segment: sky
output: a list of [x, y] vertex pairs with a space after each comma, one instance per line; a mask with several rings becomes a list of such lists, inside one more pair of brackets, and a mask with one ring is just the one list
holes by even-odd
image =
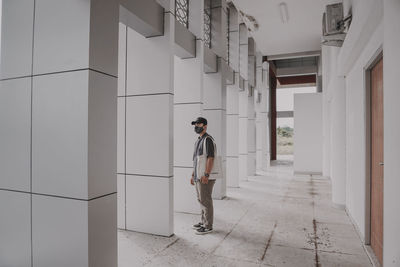
[[[315, 93], [316, 91], [316, 87], [299, 87], [297, 88], [281, 88], [277, 89], [277, 111], [293, 111], [294, 107], [294, 94], [297, 93]], [[293, 118], [278, 118], [277, 121], [277, 127], [283, 127], [288, 126], [293, 128], [294, 124], [294, 122]]]

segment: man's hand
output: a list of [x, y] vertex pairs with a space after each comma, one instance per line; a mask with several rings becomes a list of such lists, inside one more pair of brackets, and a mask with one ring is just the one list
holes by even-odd
[[192, 176], [190, 181], [191, 185], [194, 185], [194, 177]]
[[208, 177], [204, 176], [202, 176], [200, 180], [203, 184], [208, 184], [208, 179], [209, 181]]

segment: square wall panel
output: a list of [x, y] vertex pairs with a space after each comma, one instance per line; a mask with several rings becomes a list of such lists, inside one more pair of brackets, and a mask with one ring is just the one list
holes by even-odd
[[230, 32], [229, 35], [230, 40], [229, 41], [229, 60], [231, 68], [236, 72], [239, 72], [239, 32], [237, 31], [235, 32]]
[[118, 60], [118, 96], [123, 96], [125, 95], [126, 77], [126, 39], [127, 26], [121, 23], [119, 23], [119, 39]]
[[34, 58], [33, 74], [38, 74], [71, 70], [80, 69], [89, 67], [89, 44], [90, 22], [90, 7], [91, 1], [73, 0], [63, 1], [65, 0], [35, 0], [35, 7]]
[[[96, 70], [115, 76], [118, 76], [118, 63], [119, 29], [119, 1], [101, 0], [90, 0], [90, 14], [86, 16], [90, 16], [90, 29], [89, 66], [90, 68]], [[86, 10], [84, 6], [80, 8]]]
[[192, 174], [193, 168], [183, 168], [175, 167], [174, 170], [174, 211], [179, 212], [183, 212], [195, 214], [200, 214], [200, 205], [197, 199], [197, 196], [195, 186], [190, 184], [190, 179]]
[[247, 126], [248, 128], [248, 119], [246, 118], [240, 118], [239, 116], [239, 136], [238, 134], [239, 140], [239, 145], [238, 150], [239, 148], [239, 154], [248, 153], [248, 138], [247, 140], [248, 131]]
[[30, 194], [0, 190], [0, 212], [1, 216], [0, 223], [0, 266], [15, 267], [31, 267], [31, 213]]
[[260, 67], [256, 67], [256, 84], [258, 88], [258, 90], [260, 90], [262, 86], [262, 68]]
[[213, 109], [222, 108], [222, 87], [223, 87], [221, 71], [217, 73], [209, 74], [204, 74], [204, 90], [203, 94], [204, 106], [205, 109]]
[[173, 233], [173, 178], [166, 178], [128, 175], [126, 178], [126, 224], [127, 230], [131, 230], [140, 232], [166, 236], [171, 236]]
[[140, 174], [159, 176], [172, 176], [173, 150], [172, 136], [173, 126], [173, 97], [169, 94], [165, 95], [127, 97], [126, 130], [126, 171], [130, 174]]
[[225, 156], [225, 150], [224, 152], [225, 144], [224, 146], [223, 142], [227, 141], [223, 135], [225, 125], [223, 122], [223, 111], [221, 110], [204, 110], [203, 113], [204, 117], [208, 120], [207, 133], [211, 135], [214, 139], [216, 143], [217, 148], [217, 152], [219, 156]]
[[240, 91], [239, 94], [239, 111], [240, 117], [247, 117], [248, 115], [248, 92], [246, 91]]
[[226, 146], [226, 155], [229, 156], [238, 156], [239, 150], [238, 144], [239, 142], [239, 116], [237, 115], [228, 115], [226, 116], [227, 124], [226, 122], [227, 127]]
[[39, 193], [86, 199], [88, 195], [88, 172], [87, 168], [88, 144], [88, 71], [73, 72], [39, 76], [33, 78], [32, 137], [32, 191]]
[[261, 170], [263, 167], [263, 160], [264, 160], [262, 151], [258, 151], [257, 149], [256, 154], [256, 170]]
[[228, 85], [226, 90], [227, 90], [226, 108], [227, 114], [238, 114], [239, 112], [239, 89], [236, 85]]
[[255, 153], [251, 152], [253, 153], [249, 153], [247, 157], [248, 162], [247, 165], [248, 171], [248, 175], [251, 176], [255, 175], [256, 169], [256, 153], [254, 152]]
[[125, 184], [126, 180], [125, 179], [125, 175], [119, 174], [117, 176], [117, 204], [118, 224], [118, 228], [122, 229], [126, 229], [125, 220]]
[[241, 45], [240, 46], [239, 55], [239, 59], [240, 75], [246, 80], [248, 80], [248, 46], [247, 44], [243, 44]]
[[227, 187], [239, 187], [239, 161], [238, 157], [232, 158], [234, 157], [228, 157], [226, 163], [226, 179]]
[[89, 266], [104, 267], [117, 267], [118, 258], [117, 245], [117, 195], [116, 193], [88, 201], [88, 219], [89, 253]]
[[85, 201], [38, 195], [33, 195], [32, 204], [32, 230], [33, 252], [33, 266], [52, 267], [89, 266], [88, 239], [89, 235], [88, 228], [88, 202]]
[[252, 120], [248, 120], [247, 132], [248, 138], [248, 151], [251, 152], [255, 152], [256, 150], [256, 128], [255, 121], [253, 118]]
[[186, 104], [184, 105], [175, 105], [174, 108], [174, 160], [174, 166], [193, 167], [193, 159], [194, 145], [197, 140], [198, 136], [194, 131], [194, 126], [190, 123], [201, 115], [201, 104]]
[[130, 95], [146, 94], [163, 93], [173, 93], [173, 70], [174, 66], [173, 61], [173, 53], [170, 47], [170, 41], [168, 35], [150, 38], [146, 38], [130, 28], [128, 28], [128, 43], [127, 58], [128, 62], [127, 77], [127, 94]]
[[247, 180], [248, 172], [248, 166], [247, 168], [248, 160], [248, 156], [246, 155], [239, 155], [239, 174], [239, 180]]
[[0, 147], [0, 188], [24, 191], [30, 191], [30, 147], [31, 117], [31, 78], [16, 79], [3, 81], [0, 82]]
[[89, 199], [107, 194], [116, 192], [117, 152], [117, 113], [118, 109], [117, 98], [117, 78], [106, 75], [93, 71], [89, 71], [89, 79], [88, 118], [88, 181], [89, 179], [88, 189]]
[[117, 144], [118, 148], [117, 149], [117, 172], [120, 173], [125, 173], [125, 125], [126, 127], [125, 120], [125, 110], [126, 112], [125, 98], [123, 97], [118, 97], [118, 107], [117, 132], [118, 130]]
[[[203, 80], [202, 61], [202, 57], [198, 56], [196, 58], [182, 59], [174, 55], [174, 103], [202, 102], [202, 88]], [[196, 45], [201, 45], [201, 42], [197, 40]]]
[[9, 0], [7, 1], [2, 1], [2, 11], [1, 48], [0, 78], [3, 79], [15, 77], [27, 76], [31, 74], [32, 62], [33, 27], [34, 4], [35, 0], [21, 0], [17, 1]]

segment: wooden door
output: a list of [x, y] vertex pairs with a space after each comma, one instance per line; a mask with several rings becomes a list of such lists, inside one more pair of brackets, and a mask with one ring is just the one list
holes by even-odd
[[383, 141], [384, 143], [383, 131], [383, 58], [371, 69], [371, 246], [376, 256], [382, 265], [383, 243], [383, 180], [384, 176], [383, 155]]

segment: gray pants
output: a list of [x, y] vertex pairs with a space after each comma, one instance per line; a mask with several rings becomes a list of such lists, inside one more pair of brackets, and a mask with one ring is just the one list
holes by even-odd
[[208, 184], [204, 184], [197, 180], [195, 184], [197, 194], [197, 198], [200, 204], [201, 210], [201, 221], [206, 228], [211, 229], [212, 229], [213, 225], [213, 206], [212, 193], [213, 187], [215, 183], [215, 180], [210, 180], [209, 179]]

